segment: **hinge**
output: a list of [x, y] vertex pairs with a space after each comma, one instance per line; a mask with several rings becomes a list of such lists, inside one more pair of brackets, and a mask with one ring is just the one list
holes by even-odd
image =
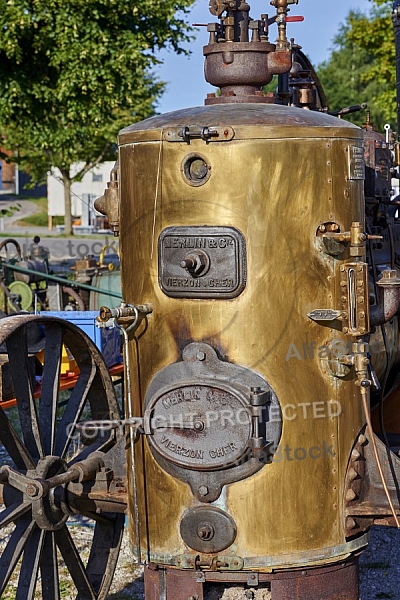
[[229, 141], [234, 138], [235, 133], [231, 126], [184, 126], [183, 127], [179, 127], [168, 129], [164, 133], [166, 141], [171, 142], [185, 142], [189, 144], [192, 139], [201, 139], [206, 142], [220, 142]]

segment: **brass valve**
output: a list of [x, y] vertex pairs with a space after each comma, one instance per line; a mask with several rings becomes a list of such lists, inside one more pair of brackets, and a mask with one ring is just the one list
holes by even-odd
[[333, 239], [340, 242], [350, 243], [350, 255], [355, 257], [358, 256], [360, 257], [364, 255], [365, 243], [368, 240], [383, 240], [382, 236], [374, 235], [370, 235], [364, 232], [360, 222], [352, 222], [351, 229], [349, 232], [325, 232], [322, 237], [326, 239]]
[[278, 25], [278, 31], [277, 50], [287, 50], [290, 46], [289, 42], [287, 38], [286, 29], [287, 15], [290, 10], [287, 6], [294, 4], [298, 4], [298, 0], [271, 0], [270, 4], [276, 8], [277, 12], [277, 16], [276, 21]]

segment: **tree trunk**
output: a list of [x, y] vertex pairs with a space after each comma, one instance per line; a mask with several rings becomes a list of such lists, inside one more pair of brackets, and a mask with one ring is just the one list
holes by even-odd
[[73, 235], [72, 228], [71, 200], [71, 179], [69, 169], [68, 171], [62, 170], [61, 172], [62, 174], [64, 190], [65, 219], [65, 223], [64, 232], [65, 235]]

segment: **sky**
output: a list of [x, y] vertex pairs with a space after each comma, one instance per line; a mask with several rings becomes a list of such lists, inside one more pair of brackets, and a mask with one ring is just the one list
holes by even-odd
[[[303, 50], [315, 65], [329, 58], [333, 38], [338, 31], [340, 24], [344, 22], [350, 10], [359, 10], [368, 14], [371, 7], [371, 0], [299, 0], [298, 4], [291, 6], [290, 15], [304, 15], [304, 22], [288, 23], [288, 38], [294, 37], [296, 42], [302, 46]], [[158, 55], [164, 62], [156, 71], [158, 78], [167, 83], [167, 90], [158, 103], [157, 112], [164, 113], [184, 108], [203, 105], [207, 94], [215, 90], [204, 80], [202, 47], [208, 43], [208, 35], [205, 27], [196, 28], [196, 40], [185, 47], [191, 50], [192, 54], [188, 57], [175, 54], [171, 51], [163, 51]], [[197, 0], [187, 18], [188, 23], [206, 23], [218, 21], [208, 11], [208, 0]], [[247, 0], [251, 7], [251, 15], [253, 19], [259, 19], [262, 12], [272, 16], [275, 10], [270, 4], [269, 0]], [[270, 42], [276, 41], [277, 29], [275, 24], [270, 29]]]

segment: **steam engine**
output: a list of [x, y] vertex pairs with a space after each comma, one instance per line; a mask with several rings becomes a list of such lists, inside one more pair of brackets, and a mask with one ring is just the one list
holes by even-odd
[[[396, 137], [388, 126], [384, 136], [375, 131], [368, 117], [364, 130], [330, 114], [324, 93], [306, 56], [286, 35], [289, 7], [298, 0], [272, 0], [277, 15], [252, 20], [246, 2], [211, 0], [210, 11], [219, 21], [208, 25], [209, 43], [204, 47], [206, 79], [221, 91], [208, 96], [203, 106], [157, 116], [124, 129], [119, 135], [119, 160], [104, 196], [96, 204], [120, 239], [123, 303], [117, 309], [102, 308], [99, 320], [117, 322], [125, 339], [126, 397], [124, 422], [116, 420], [114, 404], [101, 411], [92, 403], [92, 417], [114, 430], [120, 423], [127, 427], [127, 494], [117, 502], [111, 476], [99, 480], [98, 449], [107, 452], [111, 441], [98, 442], [92, 456], [86, 449], [82, 479], [67, 486], [63, 502], [78, 512], [85, 502], [117, 512], [128, 506], [132, 547], [136, 560], [145, 565], [145, 600], [207, 600], [231, 587], [240, 587], [250, 597], [284, 600], [359, 600], [358, 556], [368, 543], [368, 532], [372, 524], [397, 525], [400, 508], [396, 490], [400, 464], [395, 449], [400, 423], [396, 422], [399, 388], [397, 373], [400, 360], [398, 313], [400, 288], [398, 198], [393, 199], [391, 180], [399, 156]], [[99, 584], [89, 560], [88, 577], [96, 581], [97, 598], [107, 597], [107, 585]], [[268, 26], [278, 22], [278, 42], [269, 42]], [[278, 74], [276, 94], [261, 91]], [[394, 19], [397, 36], [400, 29], [399, 2], [395, 2]], [[62, 482], [73, 481], [74, 466], [64, 469]], [[91, 476], [97, 483], [88, 493]], [[383, 419], [383, 399], [389, 420]]]
[[[273, 599], [358, 599], [357, 557], [367, 542], [370, 524], [397, 522], [398, 503], [392, 475], [398, 468], [398, 456], [391, 452], [389, 469], [383, 443], [373, 435], [369, 407], [378, 405], [395, 383], [399, 354], [397, 309], [399, 304], [397, 200], [390, 200], [395, 139], [388, 126], [384, 137], [375, 131], [368, 118], [364, 131], [328, 113], [326, 98], [313, 70], [299, 46], [286, 40], [288, 0], [276, 0], [277, 17], [251, 21], [246, 3], [212, 1], [210, 10], [221, 22], [208, 25], [210, 40], [204, 51], [206, 80], [220, 89], [220, 95], [209, 94], [203, 106], [152, 118], [121, 131], [119, 139], [119, 220], [124, 299], [152, 308], [129, 341], [132, 414], [143, 416], [143, 429], [136, 447], [136, 465], [129, 464], [129, 504], [133, 522], [132, 541], [138, 559], [145, 561], [146, 598], [206, 598], [209, 586], [235, 584], [270, 589]], [[276, 44], [269, 43], [268, 26], [273, 19], [278, 22], [279, 36]], [[276, 95], [260, 91], [277, 73], [280, 79]], [[389, 443], [381, 418], [381, 436]]]

